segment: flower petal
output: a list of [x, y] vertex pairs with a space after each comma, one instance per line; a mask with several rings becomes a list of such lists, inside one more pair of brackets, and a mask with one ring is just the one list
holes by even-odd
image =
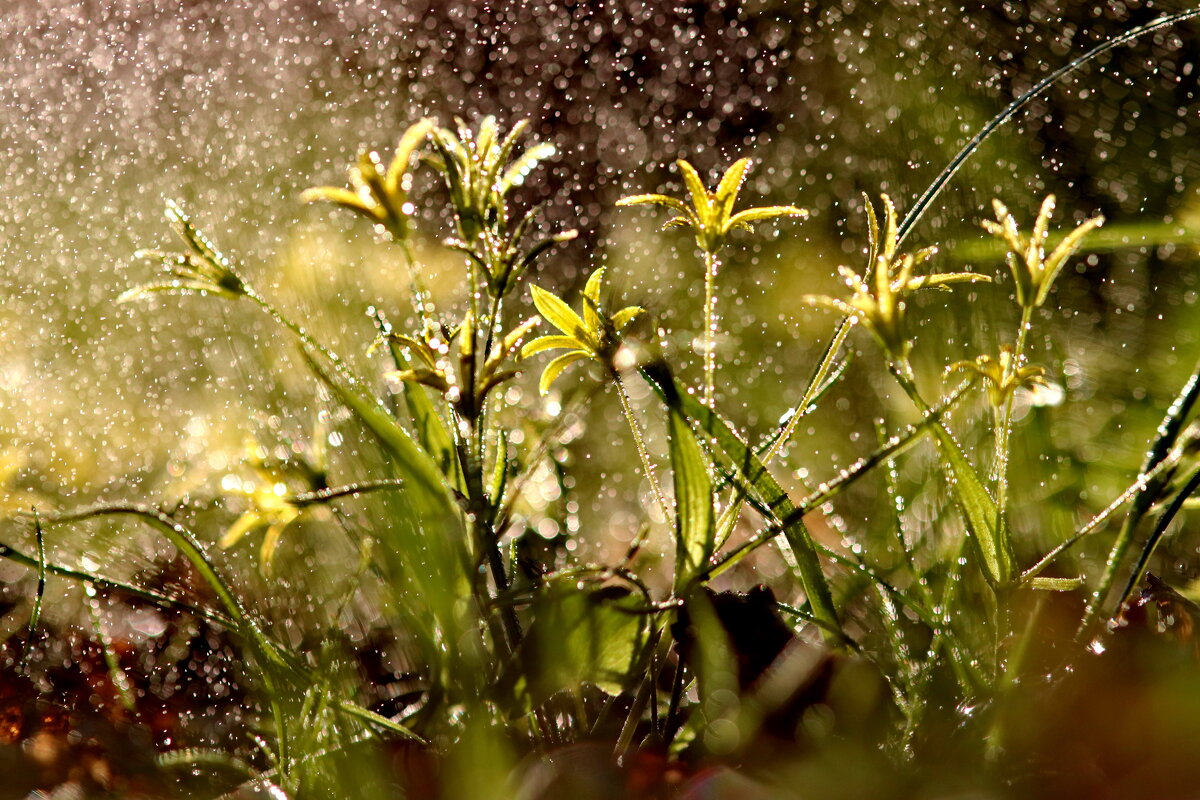
[[632, 321], [645, 312], [644, 308], [636, 306], [631, 306], [622, 309], [612, 316], [610, 321], [613, 328], [619, 335]]
[[218, 546], [224, 549], [234, 545], [249, 532], [266, 523], [256, 511], [247, 511], [240, 516], [228, 529], [219, 541]]
[[745, 179], [746, 172], [752, 163], [751, 158], [742, 158], [728, 168], [722, 178], [715, 193], [716, 201], [719, 206], [722, 218], [728, 220], [733, 211], [739, 191]]
[[554, 349], [567, 349], [585, 351], [580, 342], [574, 337], [562, 335], [541, 336], [529, 342], [521, 349], [521, 358], [524, 359], [543, 352]]
[[676, 198], [661, 194], [642, 194], [629, 196], [619, 199], [616, 203], [616, 207], [626, 207], [636, 205], [662, 205], [673, 209], [685, 216], [690, 216], [690, 211], [684, 203]]
[[591, 342], [591, 338], [583, 321], [566, 303], [553, 294], [535, 285], [531, 287], [532, 298], [537, 309], [544, 318], [566, 335], [575, 337], [582, 342]]
[[586, 283], [582, 296], [583, 319], [588, 329], [598, 337], [603, 328], [600, 313], [600, 293], [606, 268], [600, 267], [594, 271]]
[[539, 392], [543, 395], [547, 394], [551, 385], [565, 369], [578, 361], [589, 358], [589, 354], [582, 351], [573, 351], [562, 355], [550, 362], [544, 370], [539, 383]]

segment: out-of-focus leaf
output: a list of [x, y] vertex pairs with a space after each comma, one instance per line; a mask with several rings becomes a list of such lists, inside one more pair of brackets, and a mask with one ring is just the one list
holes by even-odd
[[422, 450], [403, 428], [373, 400], [365, 398], [355, 390], [342, 384], [306, 353], [306, 359], [311, 369], [375, 436], [396, 461], [402, 476], [410, 482], [405, 493], [414, 507], [425, 521], [443, 522], [457, 515], [456, 509], [441, 471], [431, 456]]
[[691, 428], [682, 414], [672, 408], [669, 413], [670, 453], [673, 475], [676, 510], [676, 541], [675, 588], [677, 592], [683, 589], [691, 578], [700, 573], [713, 553], [715, 536], [712, 483], [705, 458]]
[[644, 599], [619, 586], [610, 586], [580, 591], [573, 579], [565, 584], [552, 586], [533, 605], [533, 621], [529, 628], [522, 654], [536, 702], [564, 689], [590, 683], [611, 694], [618, 694], [628, 683], [629, 675], [638, 662], [648, 630], [647, 614], [637, 612]]
[[681, 390], [665, 365], [659, 362], [642, 367], [643, 373], [670, 408], [681, 414], [689, 420], [699, 440], [712, 443], [711, 454], [718, 467], [736, 472], [753, 497], [782, 524], [784, 534], [794, 553], [797, 571], [816, 618], [825, 631], [841, 631], [831, 593], [810, 534], [794, 504], [750, 447], [741, 440], [725, 420], [694, 397]]

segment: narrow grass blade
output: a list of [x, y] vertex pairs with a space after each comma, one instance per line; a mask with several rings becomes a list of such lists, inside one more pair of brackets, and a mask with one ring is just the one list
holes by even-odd
[[[141, 600], [166, 608], [176, 609], [231, 629], [236, 627], [231, 618], [219, 612], [195, 606], [183, 600], [102, 576], [95, 573], [66, 567], [47, 561], [43, 564], [47, 573], [82, 583], [91, 583], [101, 588], [118, 591]], [[0, 557], [31, 569], [38, 569], [39, 560], [6, 544], [0, 543]]]
[[[461, 493], [466, 493], [464, 477], [457, 458], [452, 438], [444, 422], [437, 412], [426, 388], [415, 382], [403, 381], [402, 390], [418, 443], [437, 464], [443, 476]], [[398, 369], [405, 370], [407, 366], [395, 344], [390, 344], [392, 354]]]
[[46, 584], [46, 560], [43, 529], [40, 518], [35, 509], [34, 520], [37, 559], [37, 587], [35, 599], [29, 622], [29, 626], [31, 633], [35, 630], [40, 620]]
[[912, 446], [925, 434], [929, 432], [966, 394], [971, 382], [964, 382], [927, 414], [924, 420], [901, 433], [893, 436], [879, 449], [837, 475], [834, 479], [820, 484], [814, 492], [802, 500], [794, 510], [777, 523], [771, 524], [763, 531], [717, 559], [709, 570], [708, 577], [714, 577], [732, 566], [751, 551], [783, 532], [784, 527], [814, 508], [830, 500], [850, 485], [880, 465], [895, 458]]
[[1191, 475], [1186, 484], [1175, 496], [1159, 517], [1151, 534], [1144, 545], [1123, 590], [1117, 598], [1117, 610], [1130, 595], [1141, 580], [1150, 558], [1171, 523], [1182, 509], [1187, 500], [1195, 494], [1200, 487], [1200, 468]]
[[1141, 470], [1143, 476], [1155, 472], [1154, 477], [1140, 482], [1131, 499], [1130, 508], [1107, 560], [1104, 573], [1086, 608], [1080, 628], [1081, 634], [1089, 627], [1108, 596], [1140, 522], [1153, 505], [1162, 489], [1174, 472], [1170, 469], [1156, 472], [1157, 467], [1164, 462], [1174, 447], [1185, 424], [1200, 395], [1200, 364], [1199, 362], [1171, 405], [1158, 428]]
[[1027, 104], [1067, 76], [1101, 55], [1120, 46], [1153, 32], [1199, 16], [1200, 9], [1192, 9], [1167, 16], [1132, 29], [1103, 43], [1046, 76], [1021, 96], [1012, 102], [977, 132], [963, 147], [920, 197], [908, 212], [899, 228], [898, 243], [902, 243], [952, 178], [990, 135], [1013, 118]]
[[671, 407], [669, 414], [670, 453], [673, 475], [676, 512], [676, 557], [674, 582], [676, 593], [681, 592], [690, 580], [704, 569], [713, 553], [715, 545], [715, 528], [712, 485], [706, 461], [692, 429], [679, 411]]
[[755, 454], [737, 435], [724, 419], [679, 388], [666, 365], [660, 362], [643, 367], [643, 374], [660, 395], [669, 408], [689, 419], [700, 440], [710, 442], [714, 460], [719, 466], [736, 470], [752, 494], [756, 496], [777, 520], [788, 520], [781, 530], [794, 551], [800, 580], [807, 595], [815, 616], [824, 628], [840, 632], [841, 628], [830, 590], [809, 532], [791, 500]]
[[259, 674], [264, 683], [274, 722], [281, 756], [286, 763], [289, 750], [287, 718], [283, 710], [275, 672], [279, 669], [291, 670], [291, 663], [264, 634], [260, 627], [246, 612], [240, 601], [222, 578], [192, 532], [160, 510], [135, 504], [125, 505], [117, 504], [96, 507], [59, 516], [47, 521], [62, 524], [103, 516], [134, 516], [160, 532], [180, 550], [221, 601], [233, 623], [233, 629], [251, 648], [259, 664]]
[[455, 510], [441, 471], [430, 456], [422, 450], [402, 428], [376, 403], [345, 386], [322, 368], [308, 353], [303, 352], [311, 369], [377, 438], [384, 447], [396, 460], [402, 475], [411, 482], [407, 495], [415, 508], [426, 521], [442, 521], [451, 517]]
[[128, 678], [120, 665], [117, 655], [113, 649], [111, 640], [104, 627], [94, 585], [89, 582], [84, 584], [84, 590], [87, 597], [86, 605], [94, 634], [100, 646], [111, 684], [116, 688], [122, 704], [128, 712], [136, 713], [136, 706]]

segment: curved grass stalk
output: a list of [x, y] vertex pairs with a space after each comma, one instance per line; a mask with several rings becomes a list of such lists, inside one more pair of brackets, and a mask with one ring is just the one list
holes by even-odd
[[[236, 632], [269, 661], [298, 677], [308, 679], [308, 670], [248, 617], [240, 603], [220, 577], [193, 535], [160, 510], [137, 504], [117, 504], [97, 506], [42, 518], [48, 524], [66, 524], [109, 515], [135, 515], [162, 532], [173, 531], [167, 537], [178, 546], [227, 608], [228, 614], [197, 606], [181, 599], [142, 588], [88, 571], [74, 569], [46, 561], [40, 562], [46, 573], [107, 589], [120, 591], [136, 598], [189, 613]], [[349, 701], [338, 701], [335, 706], [339, 712], [416, 741], [425, 741], [408, 728]], [[0, 543], [0, 557], [33, 569], [39, 568], [39, 560], [8, 545]], [[273, 680], [264, 667], [262, 674], [273, 707], [279, 700]], [[338, 497], [354, 494], [347, 486], [324, 491]], [[389, 488], [381, 482], [374, 485], [360, 485], [360, 491]]]
[[223, 579], [191, 531], [158, 509], [138, 504], [113, 504], [93, 507], [45, 518], [47, 524], [67, 524], [103, 516], [133, 516], [159, 531], [180, 550], [218, 597], [233, 623], [233, 628], [245, 639], [261, 662], [259, 672], [265, 686], [276, 727], [281, 763], [289, 764], [289, 730], [278, 685], [272, 672], [273, 667], [286, 668], [290, 666], [247, 613], [241, 603]]
[[1100, 582], [1090, 598], [1079, 628], [1081, 636], [1089, 629], [1111, 589], [1121, 564], [1132, 542], [1136, 529], [1157, 498], [1158, 493], [1170, 477], [1169, 470], [1157, 471], [1156, 467], [1164, 462], [1174, 453], [1178, 462], [1178, 439], [1187, 419], [1200, 396], [1200, 364], [1197, 364], [1188, 380], [1181, 389], [1158, 427], [1156, 437], [1147, 453], [1142, 469], [1142, 475], [1154, 471], [1155, 477], [1143, 481], [1140, 475], [1133, 491], [1131, 507], [1111, 550]]
[[1188, 500], [1200, 489], [1200, 469], [1194, 471], [1185, 485], [1175, 496], [1168, 507], [1161, 514], [1143, 548], [1122, 591], [1116, 599], [1114, 614], [1132, 593], [1137, 584], [1141, 581], [1149, 560], [1157, 546], [1165, 534], [1168, 527]]
[[1057, 83], [1083, 66], [1107, 52], [1153, 32], [1199, 16], [1200, 7], [1162, 17], [1157, 20], [1135, 28], [1103, 43], [1046, 76], [1020, 97], [1014, 100], [979, 130], [960, 150], [945, 168], [922, 194], [906, 215], [899, 228], [899, 242], [903, 242], [947, 184], [990, 135], [1013, 118], [1023, 107]]
[[624, 415], [630, 428], [638, 455], [647, 478], [651, 485], [655, 498], [663, 513], [666, 520], [671, 521], [674, 516], [665, 496], [658, 478], [656, 468], [650, 456], [640, 424], [637, 420], [627, 389], [619, 372], [614, 371], [612, 376]]
[[[1036, 563], [1024, 571], [1017, 580], [1018, 585], [1025, 585], [1033, 580], [1064, 552], [1089, 535], [1096, 532], [1116, 511], [1142, 493], [1148, 485], [1174, 468], [1182, 456], [1182, 450], [1175, 449], [1148, 471], [1144, 472], [1103, 510], [1096, 515], [1069, 538], [1052, 549]], [[1090, 625], [1091, 619], [1085, 619], [1085, 624], [1080, 626], [1080, 635]], [[1094, 599], [1099, 592], [1092, 594]]]
[[[230, 629], [235, 629], [236, 625], [230, 617], [219, 612], [193, 605], [182, 599], [145, 589], [120, 581], [104, 577], [96, 573], [66, 567], [46, 560], [42, 565], [47, 575], [52, 575], [83, 583], [90, 583], [100, 588], [119, 591], [130, 596], [159, 606], [178, 610]], [[0, 557], [33, 570], [39, 570], [39, 559], [25, 553], [7, 544], [0, 543]]]
[[860, 460], [829, 481], [820, 484], [815, 491], [797, 503], [793, 512], [715, 560], [705, 573], [705, 578], [713, 578], [727, 570], [751, 552], [785, 531], [786, 526], [813, 509], [827, 502], [879, 465], [897, 457], [913, 445], [948, 413], [965, 395], [972, 382], [966, 380], [926, 415], [925, 419], [901, 433], [893, 436], [880, 448], [870, 455]]

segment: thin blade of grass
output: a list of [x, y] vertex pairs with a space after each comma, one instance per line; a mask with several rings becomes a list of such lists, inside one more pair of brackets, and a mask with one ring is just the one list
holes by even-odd
[[1115, 614], [1141, 580], [1150, 558], [1173, 520], [1183, 508], [1186, 501], [1200, 489], [1200, 469], [1194, 471], [1185, 485], [1175, 496], [1159, 517], [1154, 528], [1143, 547], [1127, 581], [1116, 601]]
[[1101, 44], [1048, 75], [1011, 103], [978, 131], [962, 148], [919, 198], [908, 212], [899, 228], [898, 243], [903, 243], [907, 236], [924, 215], [932, 203], [965, 163], [991, 134], [1008, 122], [1027, 104], [1073, 72], [1105, 53], [1155, 31], [1200, 16], [1200, 9], [1192, 9], [1167, 16], [1130, 30]]
[[44, 534], [39, 514], [34, 510], [34, 522], [37, 558], [36, 568], [37, 572], [37, 586], [34, 604], [29, 623], [29, 628], [31, 633], [36, 629], [41, 615], [46, 584], [46, 558], [44, 540]]
[[372, 400], [363, 397], [355, 390], [345, 386], [322, 368], [307, 351], [302, 351], [306, 361], [312, 370], [343, 404], [347, 406], [395, 459], [401, 472], [412, 483], [405, 495], [426, 522], [444, 522], [457, 515], [441, 471], [431, 456], [420, 448], [403, 428]]
[[[1139, 486], [1131, 497], [1131, 505], [1106, 562], [1105, 570], [1096, 589], [1091, 595], [1080, 626], [1081, 634], [1089, 627], [1107, 598], [1141, 521], [1153, 505], [1163, 487], [1171, 476], [1172, 470], [1167, 469], [1145, 481], [1139, 481]], [[1159, 425], [1141, 470], [1142, 475], [1151, 474], [1164, 461], [1175, 446], [1184, 425], [1200, 395], [1200, 362], [1198, 362], [1191, 375], [1178, 394]]]
[[826, 626], [840, 633], [841, 627], [831, 593], [810, 534], [791, 500], [753, 451], [737, 435], [725, 420], [686, 392], [682, 392], [665, 364], [659, 363], [642, 367], [644, 375], [670, 409], [690, 420], [699, 440], [709, 443], [715, 464], [738, 471], [752, 495], [756, 496], [777, 520], [789, 520], [780, 527], [794, 553], [798, 575], [816, 617]]

